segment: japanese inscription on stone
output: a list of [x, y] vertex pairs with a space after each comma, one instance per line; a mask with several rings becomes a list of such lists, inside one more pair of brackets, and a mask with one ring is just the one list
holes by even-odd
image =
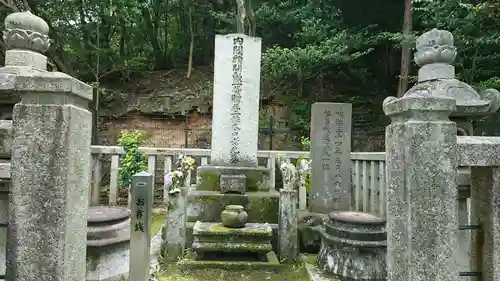
[[131, 189], [132, 203], [131, 209], [132, 213], [130, 243], [130, 276], [129, 280], [145, 281], [149, 280], [150, 245], [151, 235], [153, 187], [153, 175], [146, 172], [141, 172], [133, 176]]
[[[134, 227], [134, 231], [139, 231], [144, 232], [144, 198], [142, 197], [138, 197], [135, 204], [136, 204], [136, 208], [135, 215], [136, 218]], [[139, 183], [136, 184], [144, 187], [145, 183], [141, 182]]]
[[240, 157], [239, 145], [240, 141], [241, 121], [241, 110], [242, 76], [243, 50], [243, 37], [237, 37], [233, 39], [232, 71], [232, 75], [231, 110], [231, 115], [230, 115], [232, 127], [231, 139], [230, 162], [233, 163], [237, 163]]
[[228, 34], [226, 35], [216, 35], [215, 40], [214, 65], [214, 78], [211, 152], [211, 165], [257, 166], [257, 156], [259, 121], [261, 42], [260, 38], [252, 37], [242, 34]]
[[350, 155], [351, 120], [352, 108], [350, 104], [323, 103], [316, 103], [313, 105], [311, 135], [312, 178], [313, 185], [310, 199], [312, 210], [319, 212], [330, 212], [336, 210], [348, 210], [350, 203], [351, 164]]

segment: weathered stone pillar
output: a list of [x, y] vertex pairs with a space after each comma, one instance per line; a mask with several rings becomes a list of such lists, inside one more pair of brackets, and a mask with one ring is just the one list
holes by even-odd
[[391, 123], [386, 129], [387, 205], [387, 257], [388, 281], [449, 281], [458, 279], [457, 252], [458, 248], [457, 189], [456, 179], [457, 175], [457, 125], [449, 120], [449, 115], [456, 110], [456, 100], [446, 96], [447, 91], [433, 85], [436, 77], [430, 74], [440, 71], [445, 72], [451, 70], [447, 63], [455, 58], [455, 50], [453, 46], [453, 37], [450, 32], [434, 30], [419, 37], [417, 41], [417, 52], [414, 59], [421, 68], [419, 72], [419, 82], [401, 98], [388, 97], [383, 104], [384, 111], [391, 119]]
[[12, 121], [4, 120], [0, 120], [0, 277], [5, 275], [7, 236], [7, 231], [9, 216], [8, 208], [9, 206], [10, 172], [10, 163], [12, 139]]
[[165, 218], [166, 219], [163, 234], [163, 253], [164, 261], [168, 263], [171, 262], [177, 262], [184, 254], [186, 239], [186, 220], [187, 204], [186, 206], [187, 195], [189, 187], [183, 187], [180, 192], [173, 192], [169, 193], [169, 199], [167, 211]]
[[12, 179], [10, 196], [6, 280], [10, 281], [29, 280], [62, 281], [85, 281], [86, 267], [86, 245], [87, 215], [90, 162], [91, 114], [86, 108], [92, 97], [92, 88], [80, 81], [63, 73], [46, 71], [47, 58], [42, 54], [49, 48], [48, 25], [40, 18], [28, 12], [12, 13], [6, 18], [4, 39], [8, 49], [5, 56], [5, 66], [0, 71], [0, 92], [16, 91], [21, 95], [21, 101], [14, 106], [13, 119], [13, 133], [11, 175]]
[[[475, 279], [473, 280], [491, 281], [500, 280], [500, 184], [500, 169], [497, 165], [496, 167], [474, 167], [471, 169], [472, 183], [472, 209], [475, 215], [474, 219], [480, 227], [481, 232], [476, 231], [472, 236], [471, 267], [471, 272], [481, 272], [481, 279]], [[497, 145], [496, 150], [498, 150], [500, 142], [497, 141]], [[500, 156], [492, 157], [498, 159]]]
[[279, 243], [278, 248], [280, 261], [287, 262], [294, 262], [299, 250], [298, 245], [298, 214], [297, 210], [298, 198], [298, 191], [289, 189], [280, 189], [279, 212], [279, 231], [278, 235]]

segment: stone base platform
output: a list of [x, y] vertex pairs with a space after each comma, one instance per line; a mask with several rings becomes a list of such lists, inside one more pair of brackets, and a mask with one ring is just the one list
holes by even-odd
[[187, 222], [194, 222], [198, 221], [207, 222], [219, 222], [221, 213], [227, 205], [240, 205], [244, 207], [248, 215], [248, 223], [278, 223], [279, 199], [279, 192], [250, 192], [246, 194], [222, 194], [217, 191], [209, 191], [191, 190], [188, 195], [187, 218]]
[[[186, 248], [191, 249], [193, 244], [193, 238], [194, 240], [193, 233], [194, 225], [197, 223], [193, 222], [189, 222], [187, 223], [186, 224]], [[273, 251], [277, 251], [278, 231], [278, 224], [269, 224], [272, 230], [273, 235], [272, 233], [271, 243], [273, 250]]]
[[326, 274], [341, 280], [356, 281], [385, 281], [387, 276], [386, 269], [386, 238], [385, 221], [373, 215], [365, 213], [364, 212], [334, 212], [329, 214], [329, 220], [319, 232], [321, 237], [321, 247], [316, 262], [316, 266]]
[[187, 259], [182, 262], [181, 266], [187, 270], [200, 269], [220, 269], [236, 271], [241, 270], [265, 270], [276, 271], [289, 268], [287, 266], [279, 263], [278, 260], [274, 261], [262, 262], [255, 262], [233, 261], [202, 261], [191, 259]]
[[217, 191], [205, 191], [191, 190], [188, 195], [186, 233], [186, 247], [190, 249], [193, 241], [193, 229], [196, 222], [198, 221], [215, 223], [220, 221], [220, 216], [226, 205], [242, 205], [245, 209], [248, 215], [248, 223], [269, 223], [273, 231], [272, 243], [274, 251], [277, 251], [277, 229], [279, 206], [279, 193], [274, 191], [268, 192], [249, 192], [243, 195], [239, 194], [222, 194]]
[[221, 175], [228, 177], [241, 176], [244, 183], [244, 188], [246, 192], [269, 191], [268, 179], [271, 171], [269, 168], [259, 167], [249, 167], [227, 166], [217, 166], [205, 165], [197, 168], [197, 190], [214, 191], [221, 192]]
[[123, 280], [128, 277], [129, 267], [130, 245], [130, 211], [128, 208], [104, 206], [99, 206], [95, 207], [90, 207], [88, 211], [87, 242], [87, 266], [86, 281], [118, 281]]
[[272, 228], [267, 224], [248, 223], [244, 228], [228, 228], [219, 223], [205, 223], [197, 221], [193, 229], [193, 235], [194, 239], [192, 248], [197, 257], [202, 257], [207, 253], [213, 252], [236, 253], [253, 253], [259, 256], [258, 260], [266, 255], [267, 253], [272, 251], [271, 241], [272, 235]]

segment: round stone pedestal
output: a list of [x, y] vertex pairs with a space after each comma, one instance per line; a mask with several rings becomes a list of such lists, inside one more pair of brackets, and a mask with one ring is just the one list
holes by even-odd
[[321, 243], [320, 252], [319, 252], [316, 263], [319, 268], [343, 281], [386, 281], [386, 264], [385, 260], [387, 243], [386, 239], [385, 221], [376, 216], [366, 213], [346, 211], [348, 212], [334, 212], [329, 214], [329, 219], [324, 228], [320, 229]]
[[130, 249], [130, 211], [128, 208], [105, 206], [97, 206], [95, 207], [89, 207], [88, 213], [87, 240], [87, 272], [86, 281], [120, 281], [128, 278]]

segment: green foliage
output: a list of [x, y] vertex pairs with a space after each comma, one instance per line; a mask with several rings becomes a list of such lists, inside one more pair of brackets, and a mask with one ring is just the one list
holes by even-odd
[[124, 152], [124, 156], [120, 159], [119, 176], [119, 184], [121, 188], [128, 188], [131, 184], [133, 175], [140, 172], [147, 171], [147, 157], [145, 153], [139, 151], [139, 147], [144, 143], [145, 134], [140, 131], [127, 131], [125, 130], [121, 132], [120, 137], [118, 141], [119, 145], [123, 148]]
[[491, 77], [497, 76], [500, 71], [500, 67], [496, 62], [500, 60], [500, 52], [493, 51], [500, 43], [500, 5], [498, 1], [494, 0], [485, 0], [478, 4], [471, 4], [471, 1], [461, 0], [431, 1], [433, 0], [414, 0], [415, 9], [415, 14], [420, 21], [423, 28], [428, 29], [435, 27], [448, 30], [453, 33], [458, 54], [455, 64], [458, 78], [472, 85], [481, 87], [488, 84], [498, 88], [492, 82], [499, 79]]
[[[454, 34], [458, 54], [455, 65], [458, 78], [477, 87], [498, 87], [500, 52], [500, 0], [471, 1], [467, 0], [414, 0], [413, 31], [409, 36], [401, 33], [405, 1], [319, 0], [262, 0], [253, 2], [257, 34], [263, 41], [262, 68], [262, 89], [290, 108], [289, 126], [303, 135], [309, 134], [310, 106], [315, 101], [350, 102], [370, 107], [376, 116], [382, 114], [380, 104], [384, 97], [394, 94], [400, 73], [401, 43], [406, 42], [413, 44], [417, 36], [434, 27], [446, 29]], [[181, 1], [91, 0], [67, 1], [53, 0], [31, 10], [47, 21], [51, 30], [50, 36], [53, 43], [47, 54], [57, 69], [75, 76], [86, 82], [94, 82], [100, 89], [101, 108], [113, 107], [118, 103], [127, 103], [131, 94], [109, 89], [106, 84], [118, 85], [133, 82], [136, 73], [155, 69], [169, 71], [174, 68], [185, 68], [189, 60], [191, 42], [193, 47], [192, 59], [194, 68], [211, 65], [213, 61], [215, 34], [235, 33], [235, 1], [185, 0]], [[22, 1], [2, 1], [0, 13], [3, 17], [22, 8]], [[411, 64], [410, 82], [415, 82], [417, 67]]]
[[307, 135], [310, 129], [311, 106], [309, 103], [302, 101], [296, 101], [292, 103], [291, 108], [289, 125], [290, 129], [300, 132]]
[[303, 152], [304, 151], [309, 151], [310, 149], [310, 141], [309, 137], [306, 137], [302, 136], [300, 140]]

